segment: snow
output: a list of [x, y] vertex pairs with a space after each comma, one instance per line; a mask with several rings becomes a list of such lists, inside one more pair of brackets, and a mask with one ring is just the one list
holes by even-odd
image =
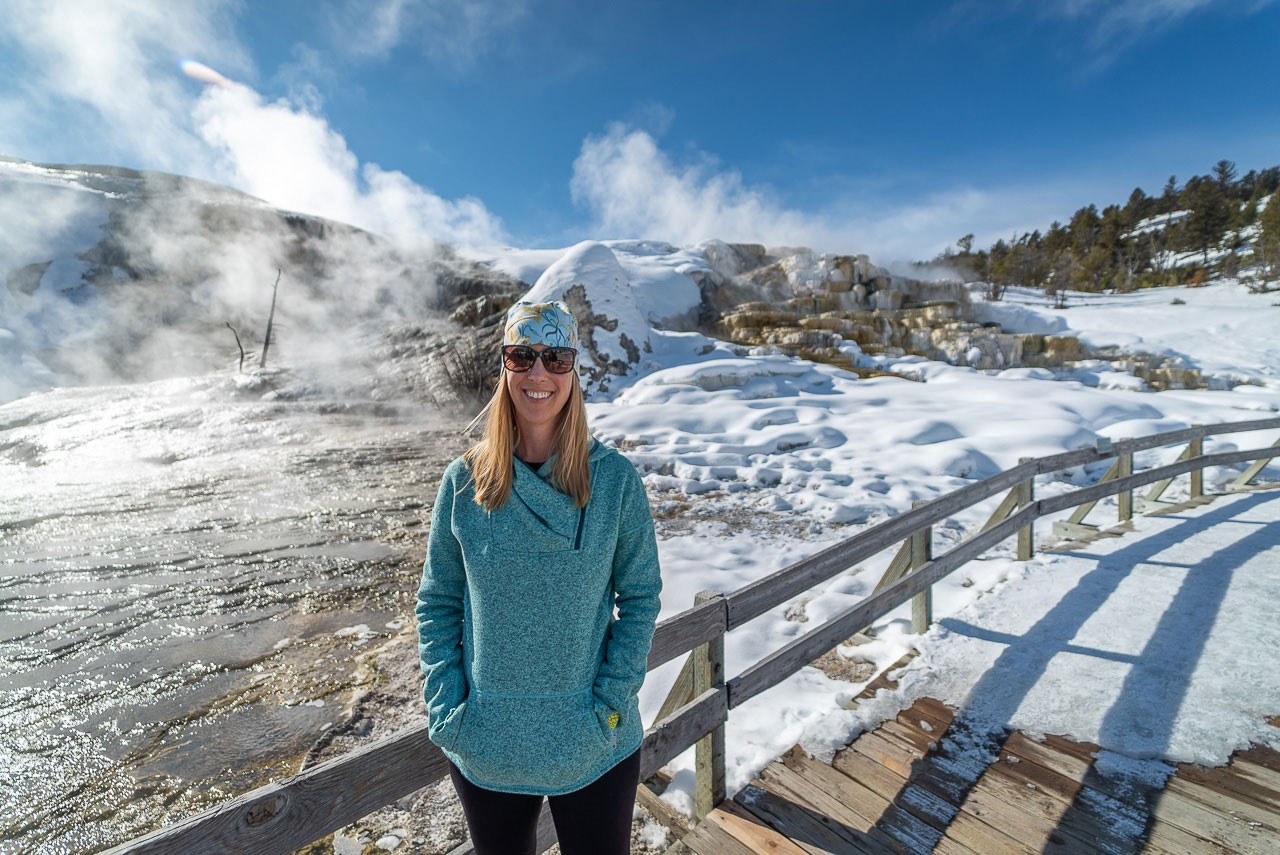
[[1010, 288], [1003, 302], [977, 304], [980, 320], [995, 321], [1011, 332], [1047, 332], [1046, 325], [1057, 327], [1056, 335], [1073, 335], [1091, 347], [1113, 346], [1175, 358], [1213, 378], [1236, 383], [1269, 383], [1280, 379], [1280, 308], [1271, 305], [1275, 298], [1250, 293], [1247, 287], [1234, 279], [1203, 287], [1183, 286], [1141, 290], [1124, 294], [1092, 294], [1068, 292], [1066, 309], [1049, 308], [1043, 292], [1025, 288]]
[[1144, 234], [1149, 232], [1162, 230], [1191, 216], [1194, 212], [1190, 210], [1178, 210], [1146, 218], [1138, 222], [1132, 230], [1123, 236], [1127, 238]]

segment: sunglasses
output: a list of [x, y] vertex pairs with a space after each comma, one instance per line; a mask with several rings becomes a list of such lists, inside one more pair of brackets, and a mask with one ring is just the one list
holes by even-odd
[[503, 366], [510, 372], [521, 373], [530, 371], [539, 357], [548, 372], [555, 374], [565, 374], [573, 370], [575, 364], [577, 350], [569, 347], [551, 347], [539, 352], [529, 345], [504, 345], [502, 349]]

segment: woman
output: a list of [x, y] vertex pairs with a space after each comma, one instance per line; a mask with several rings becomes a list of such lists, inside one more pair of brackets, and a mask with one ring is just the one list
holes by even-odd
[[577, 324], [563, 302], [517, 304], [507, 313], [502, 350], [502, 376], [488, 405], [484, 437], [447, 468], [436, 500], [417, 608], [430, 737], [445, 753], [477, 853], [532, 853], [542, 796], [548, 796], [563, 855], [627, 853], [643, 731], [637, 703], [659, 605], [661, 583], [653, 525], [642, 481], [626, 458], [590, 437], [576, 369]]

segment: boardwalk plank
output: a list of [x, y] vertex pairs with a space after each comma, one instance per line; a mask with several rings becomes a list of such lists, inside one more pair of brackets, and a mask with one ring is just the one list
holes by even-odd
[[[860, 740], [866, 740], [862, 747], [874, 760], [910, 782], [913, 798], [926, 802], [928, 796], [918, 790], [927, 791], [951, 807], [945, 816], [953, 815], [978, 775], [973, 775], [971, 779], [956, 773], [952, 764], [926, 761], [924, 754], [913, 746], [882, 727], [872, 734], [864, 735]], [[899, 791], [905, 790], [900, 784]], [[941, 758], [930, 758], [935, 761]]]
[[948, 730], [952, 722], [951, 718], [943, 719], [939, 718], [926, 708], [917, 703], [912, 707], [899, 713], [895, 719], [903, 726], [913, 728], [936, 740], [942, 737]]
[[1276, 774], [1280, 774], [1280, 753], [1272, 749], [1260, 746], [1252, 746], [1251, 748], [1238, 752], [1237, 757], [1240, 759], [1262, 767]]
[[1071, 749], [1068, 740], [1040, 741], [1034, 740], [1024, 734], [1015, 732], [1007, 739], [1003, 748], [1023, 760], [1035, 763], [1070, 779], [1084, 784], [1093, 790], [1121, 803], [1133, 803], [1134, 793], [1116, 779], [1093, 772], [1093, 757]]
[[873, 795], [833, 769], [794, 750], [783, 757], [785, 762], [770, 763], [761, 773], [760, 778], [767, 788], [837, 822], [868, 851], [880, 853], [898, 853], [911, 851], [875, 828], [880, 812], [871, 812], [870, 818], [855, 808], [855, 804], [866, 811]]
[[855, 855], [877, 852], [865, 842], [865, 836], [844, 827], [814, 810], [810, 810], [781, 794], [771, 791], [762, 780], [756, 779], [741, 790], [734, 798], [736, 802], [810, 855], [826, 855], [830, 853], [849, 853]]
[[[1023, 803], [1035, 795], [1007, 777], [988, 780], [990, 769], [984, 766], [982, 757], [975, 758], [967, 754], [951, 756], [961, 738], [965, 744], [978, 744], [989, 756], [998, 757], [997, 747], [1005, 737], [1000, 733], [985, 734], [981, 732], [958, 733], [955, 741], [934, 738], [933, 734], [911, 726], [909, 721], [888, 721], [877, 731], [922, 759], [912, 774], [912, 780], [953, 801], [962, 801], [960, 812], [974, 816], [1002, 838], [1012, 838], [1043, 853], [1101, 846], [1104, 851], [1125, 852], [1133, 850], [1133, 844], [1124, 845], [1110, 838], [1105, 826], [1099, 827], [1086, 816], [1069, 816], [1063, 829], [1059, 827], [1071, 806], [1042, 795], [1048, 804], [1032, 805]], [[976, 829], [967, 828], [962, 814], [952, 820], [949, 836], [968, 845], [979, 845], [979, 840], [962, 836], [975, 834]], [[998, 843], [985, 838], [980, 844], [989, 849]]]
[[1012, 804], [1005, 795], [993, 789], [985, 777], [970, 792], [961, 809], [962, 814], [972, 815], [994, 830], [1015, 840], [1028, 851], [1037, 853], [1048, 852], [1070, 852], [1089, 851], [1088, 847], [1072, 841], [1068, 836], [1058, 829], [1056, 823], [1024, 810], [1021, 801]]
[[[887, 721], [877, 731], [878, 735], [906, 750], [916, 761], [909, 776], [912, 781], [935, 792], [954, 805], [960, 805], [987, 767], [987, 757], [994, 759], [998, 754], [1000, 736], [965, 730], [964, 724], [953, 724], [948, 737], [934, 742], [924, 731], [906, 727], [895, 721]], [[976, 756], [972, 749], [980, 745], [986, 750]]]
[[1224, 798], [1237, 800], [1255, 806], [1272, 813], [1280, 812], [1280, 793], [1264, 786], [1259, 786], [1256, 781], [1240, 770], [1241, 763], [1236, 762], [1229, 767], [1209, 768], [1186, 765], [1179, 767], [1176, 778], [1203, 786], [1218, 793]]
[[1230, 850], [1209, 841], [1204, 840], [1164, 821], [1157, 820], [1150, 826], [1147, 846], [1141, 851], [1146, 855], [1235, 855]]
[[749, 786], [710, 815], [671, 855], [741, 855], [745, 852], [777, 852], [789, 855], [936, 853], [943, 855], [1032, 855], [1084, 852], [1163, 855], [1280, 854], [1280, 753], [1258, 746], [1239, 752], [1225, 768], [1182, 765], [1161, 790], [1146, 792], [1129, 780], [1100, 774], [1093, 766], [1098, 746], [1051, 735], [1035, 740], [1021, 733], [986, 733], [937, 700], [922, 698], [835, 754], [830, 764], [819, 762], [797, 746], [764, 769]]
[[1013, 839], [999, 830], [992, 827], [981, 819], [968, 812], [960, 811], [946, 831], [945, 839], [985, 855], [1026, 855], [1040, 851]]
[[1147, 823], [1147, 812], [1143, 806], [1115, 799], [1080, 782], [1005, 751], [989, 771], [994, 774], [1005, 775], [1022, 787], [1031, 787], [1057, 800], [1070, 810], [1102, 828], [1119, 841], [1128, 841], [1130, 850], [1142, 836]]
[[940, 701], [927, 697], [923, 697], [916, 700], [912, 707], [940, 722], [950, 724], [956, 716], [957, 712]]
[[809, 803], [815, 807], [830, 802], [837, 805], [849, 815], [835, 813], [831, 814], [862, 831], [873, 828], [888, 804], [885, 799], [836, 769], [809, 756], [797, 746], [782, 757], [779, 763], [808, 786], [796, 793], [813, 791], [815, 800]]
[[860, 752], [848, 748], [838, 753], [833, 761], [834, 767], [842, 774], [852, 779], [870, 792], [883, 805], [877, 826], [894, 839], [906, 845], [923, 848], [927, 852], [940, 838], [958, 809], [931, 791], [909, 783], [901, 776], [891, 771]]
[[1216, 812], [1177, 792], [1165, 790], [1158, 797], [1153, 808], [1153, 815], [1198, 837], [1244, 855], [1274, 855], [1277, 848], [1277, 840], [1274, 833], [1251, 827], [1243, 820]]
[[1119, 834], [1103, 820], [1076, 809], [1072, 803], [1063, 801], [1035, 786], [1028, 786], [1026, 781], [1018, 779], [997, 763], [990, 766], [977, 787], [1030, 817], [1030, 826], [1043, 832], [1048, 840], [1056, 841], [1059, 836], [1063, 845], [1073, 846], [1079, 851], [1091, 851], [1121, 855], [1136, 851], [1142, 830], [1140, 825], [1132, 835]]
[[1280, 773], [1263, 766], [1237, 756], [1232, 763], [1232, 768], [1235, 773], [1273, 794], [1280, 796]]
[[[887, 722], [874, 732], [863, 735], [853, 746], [874, 761], [883, 762], [888, 769], [904, 778], [894, 802], [942, 831], [952, 843], [984, 853], [1022, 853], [1035, 851], [987, 822], [972, 809], [966, 816], [958, 805], [971, 790], [978, 776], [971, 780], [927, 756], [931, 742], [922, 731], [909, 729], [895, 722]], [[1052, 847], [1044, 851], [1058, 851]]]
[[698, 849], [699, 855], [740, 855], [744, 853], [777, 853], [781, 855], [810, 855], [805, 850], [769, 826], [734, 800], [726, 800], [701, 822], [698, 829], [709, 824], [722, 835], [717, 839], [722, 849]]
[[835, 754], [831, 766], [863, 787], [882, 798], [886, 804], [893, 801], [903, 789], [905, 778], [886, 767], [851, 745]]
[[753, 849], [728, 833], [713, 812], [675, 846], [667, 851], [667, 855], [677, 855], [681, 851], [676, 847], [683, 847], [684, 851], [696, 853], [696, 855], [753, 855], [761, 851], [790, 852], [786, 849]]
[[863, 754], [896, 774], [904, 780], [910, 776], [914, 762], [918, 759], [908, 748], [874, 731], [862, 734], [852, 745], [853, 750]]
[[937, 747], [940, 738], [916, 726], [895, 719], [886, 721], [878, 728], [878, 732], [891, 734], [914, 750], [917, 755], [922, 758], [927, 755]]
[[[1273, 835], [1280, 835], [1280, 814], [1229, 793], [1224, 793], [1215, 787], [1179, 776], [1170, 777], [1166, 785], [1166, 791], [1184, 796], [1218, 813], [1230, 815], [1262, 830], [1268, 831]], [[1280, 851], [1280, 837], [1276, 837], [1276, 849]]]
[[[787, 766], [824, 792], [829, 793], [866, 820], [870, 820], [869, 826], [886, 839], [895, 851], [929, 851], [941, 844], [941, 832], [946, 828], [948, 817], [954, 814], [955, 808], [944, 803], [933, 794], [909, 784], [898, 792], [896, 802], [865, 786], [842, 771], [798, 752], [792, 752], [784, 757]], [[915, 798], [935, 822], [931, 824], [906, 805], [920, 794], [928, 800]], [[957, 853], [968, 852], [967, 847], [947, 846], [947, 851]]]

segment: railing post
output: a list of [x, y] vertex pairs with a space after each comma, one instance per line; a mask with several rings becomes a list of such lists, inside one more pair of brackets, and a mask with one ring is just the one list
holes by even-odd
[[[699, 821], [706, 817], [726, 796], [725, 747], [725, 730], [723, 722], [695, 744], [695, 813]], [[693, 681], [695, 697], [711, 688], [724, 688], [724, 634], [719, 635], [693, 651]], [[695, 605], [718, 599], [723, 602], [725, 595], [712, 591], [701, 591], [695, 597]]]
[[[1133, 515], [1133, 495], [1132, 490], [1125, 490], [1118, 493], [1118, 519], [1122, 522], [1131, 520]], [[1126, 452], [1119, 455], [1118, 460], [1119, 465], [1116, 478], [1122, 479], [1133, 474], [1133, 452]]]
[[[1195, 499], [1203, 496], [1203, 469], [1198, 467], [1190, 472], [1190, 498]], [[1203, 455], [1203, 438], [1198, 437], [1189, 441], [1188, 456], [1193, 459]]]
[[[932, 589], [930, 585], [912, 598], [912, 633], [917, 634], [924, 634], [932, 622]], [[910, 536], [910, 559], [912, 572], [917, 570], [932, 559], [932, 526], [926, 526]], [[913, 504], [913, 508], [925, 503], [918, 501]]]
[[[1031, 521], [1026, 526], [1018, 531], [1017, 552], [1017, 559], [1021, 561], [1030, 560], [1034, 554], [1034, 525]], [[1018, 509], [1020, 510], [1034, 501], [1034, 474], [1016, 487], [1018, 494]], [[1034, 458], [1019, 458], [1019, 464], [1028, 462]]]

